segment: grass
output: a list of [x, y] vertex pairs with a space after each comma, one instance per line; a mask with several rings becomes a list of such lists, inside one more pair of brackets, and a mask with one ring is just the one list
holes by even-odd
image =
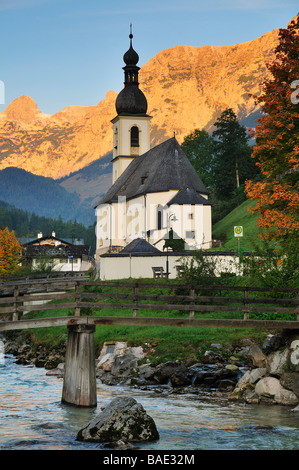
[[[234, 209], [225, 217], [213, 226], [213, 239], [221, 239], [221, 235], [225, 234], [226, 238], [226, 242], [222, 244], [221, 250], [237, 250], [238, 246], [238, 242], [236, 237], [234, 237], [234, 226], [243, 226], [243, 237], [240, 237], [240, 248], [246, 251], [253, 251], [256, 245], [262, 248], [262, 243], [260, 238], [258, 237], [260, 230], [257, 224], [257, 216], [248, 211], [248, 206], [254, 207], [254, 203], [250, 200], [246, 200], [239, 206]], [[272, 248], [275, 248], [274, 243]]]

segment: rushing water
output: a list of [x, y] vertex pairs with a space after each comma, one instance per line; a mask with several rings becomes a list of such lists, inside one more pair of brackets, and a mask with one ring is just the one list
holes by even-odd
[[290, 407], [278, 406], [246, 405], [218, 399], [205, 399], [193, 394], [181, 395], [159, 395], [153, 391], [143, 391], [139, 389], [106, 386], [99, 383], [97, 387], [98, 404], [96, 408], [83, 408], [62, 404], [61, 400], [63, 380], [56, 377], [46, 375], [46, 369], [17, 365], [13, 356], [0, 356], [0, 450], [98, 450], [104, 448], [102, 444], [83, 443], [75, 440], [78, 430], [88, 423], [100, 411], [102, 406], [107, 404], [114, 398], [120, 395], [132, 396], [141, 403], [149, 415], [155, 420], [160, 436], [157, 442], [135, 445], [136, 449], [150, 450], [299, 450], [299, 412], [293, 412]]

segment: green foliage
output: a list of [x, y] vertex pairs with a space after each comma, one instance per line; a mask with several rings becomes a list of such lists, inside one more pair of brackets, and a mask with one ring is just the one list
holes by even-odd
[[185, 241], [181, 238], [174, 238], [174, 234], [173, 229], [170, 229], [168, 238], [165, 241], [164, 245], [163, 250], [166, 249], [170, 248], [175, 252], [179, 252], [184, 251], [185, 245]]
[[214, 123], [216, 129], [213, 133], [214, 143], [214, 154], [213, 171], [215, 190], [217, 198], [222, 199], [226, 199], [230, 198], [235, 190], [242, 184], [244, 184], [246, 179], [256, 175], [257, 171], [251, 157], [252, 149], [248, 143], [249, 137], [245, 127], [240, 125], [235, 114], [232, 109], [227, 108]]
[[[271, 249], [269, 242], [264, 241], [262, 248], [256, 245], [255, 253], [250, 256], [244, 258], [244, 269], [247, 276], [254, 285], [262, 287], [281, 288], [299, 288], [299, 269], [298, 240], [298, 236], [295, 237], [282, 247], [275, 250]], [[281, 296], [281, 291], [277, 293]], [[286, 293], [287, 297], [290, 294]]]
[[181, 147], [202, 180], [204, 184], [207, 188], [213, 188], [213, 179], [212, 168], [214, 147], [214, 143], [213, 138], [209, 135], [207, 131], [203, 130], [196, 129], [185, 137]]

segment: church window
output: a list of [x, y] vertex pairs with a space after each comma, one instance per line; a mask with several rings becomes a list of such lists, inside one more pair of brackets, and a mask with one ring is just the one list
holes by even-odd
[[139, 147], [139, 130], [137, 126], [133, 126], [131, 129], [131, 147]]
[[116, 151], [118, 147], [118, 128], [116, 128], [115, 131], [115, 142], [114, 147]]
[[163, 218], [162, 213], [162, 207], [160, 206], [158, 206], [157, 211], [157, 229], [160, 230], [162, 229]]

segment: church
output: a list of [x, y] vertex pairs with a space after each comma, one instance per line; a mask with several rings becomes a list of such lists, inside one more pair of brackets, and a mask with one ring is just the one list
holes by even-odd
[[95, 208], [97, 220], [96, 229], [96, 260], [106, 253], [118, 253], [134, 240], [143, 239], [155, 249], [162, 250], [171, 230], [172, 237], [183, 240], [185, 250], [210, 248], [212, 244], [211, 221], [211, 205], [208, 199], [209, 193], [175, 138], [171, 138], [150, 149], [150, 117], [147, 113], [148, 106], [146, 97], [139, 87], [138, 74], [140, 69], [137, 65], [139, 57], [132, 45], [132, 31], [129, 36], [130, 47], [123, 57], [124, 63], [124, 87], [117, 96], [115, 105], [117, 115], [112, 119], [113, 135], [112, 185]]

